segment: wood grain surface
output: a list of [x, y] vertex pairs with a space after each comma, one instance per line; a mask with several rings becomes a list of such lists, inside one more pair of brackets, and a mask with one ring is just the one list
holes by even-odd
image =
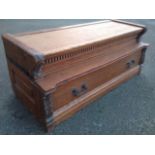
[[106, 40], [110, 38], [113, 38], [117, 36], [121, 36], [122, 34], [126, 34], [138, 31], [139, 32], [143, 30], [142, 28], [125, 24], [111, 21], [107, 22], [101, 23], [96, 24], [73, 28], [48, 32], [39, 33], [23, 35], [24, 36], [16, 36], [16, 39], [27, 45], [32, 48], [43, 53], [45, 55], [56, 53], [60, 52], [60, 51], [68, 49], [73, 48], [87, 44], [89, 44], [102, 40]]
[[9, 71], [12, 87], [16, 95], [36, 117], [40, 121], [44, 124], [46, 130], [50, 131], [57, 124], [73, 115], [76, 112], [99, 97], [107, 93], [132, 77], [140, 73], [142, 63], [144, 62], [145, 52], [149, 44], [142, 43], [139, 39], [146, 30], [144, 26], [128, 23], [121, 21], [108, 20], [99, 22], [62, 28], [52, 29], [20, 34], [14, 35], [7, 34], [3, 35], [3, 39]]

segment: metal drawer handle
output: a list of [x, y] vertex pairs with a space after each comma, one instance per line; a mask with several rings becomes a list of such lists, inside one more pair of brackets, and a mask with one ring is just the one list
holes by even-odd
[[78, 89], [74, 88], [72, 91], [72, 95], [75, 96], [79, 96], [80, 93]]
[[88, 89], [86, 85], [84, 83], [83, 85], [82, 83], [81, 88], [80, 90], [76, 88], [72, 89], [72, 95], [77, 97], [78, 96], [79, 96], [85, 93]]
[[135, 59], [131, 60], [127, 63], [127, 68], [129, 69], [137, 62], [134, 60]]
[[81, 91], [86, 91], [87, 89], [87, 87], [84, 83], [81, 87]]

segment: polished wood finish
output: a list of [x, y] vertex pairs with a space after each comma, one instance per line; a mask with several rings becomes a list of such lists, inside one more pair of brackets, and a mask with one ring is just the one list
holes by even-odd
[[[44, 74], [44, 68], [49, 68], [57, 63], [64, 63], [75, 58], [80, 59], [76, 57], [81, 56], [82, 58], [84, 54], [91, 54], [95, 52], [99, 49], [104, 48], [109, 44], [116, 44], [118, 45], [119, 40], [137, 37], [135, 39], [143, 33], [145, 29], [144, 27], [129, 24], [125, 24], [117, 21], [113, 21], [107, 20], [108, 21], [94, 22], [96, 23], [87, 24], [80, 26], [80, 25], [67, 28], [60, 28], [52, 30], [46, 30], [40, 31], [33, 33], [27, 33], [15, 35], [7, 34], [3, 35], [3, 38], [7, 56], [20, 66], [30, 76], [35, 79], [39, 78], [45, 74], [46, 76], [46, 71]], [[12, 55], [12, 50], [14, 51]], [[132, 41], [134, 40], [129, 40]]]
[[30, 47], [35, 50], [38, 51], [42, 52], [42, 54], [46, 56], [61, 52], [62, 51], [70, 49], [88, 44], [91, 44], [100, 41], [107, 41], [107, 39], [114, 38], [125, 34], [141, 32], [144, 29], [140, 27], [123, 24], [117, 22], [111, 21], [107, 21], [106, 24], [101, 22], [102, 23], [93, 24], [75, 28], [71, 28], [62, 30], [57, 30], [50, 32], [50, 31], [42, 33], [28, 34], [18, 36], [14, 37], [19, 41]]
[[[117, 60], [108, 64], [103, 65], [98, 68], [94, 68], [94, 70], [79, 77], [75, 79], [69, 81], [57, 87], [56, 91], [54, 91], [53, 96], [53, 102], [54, 100], [53, 106], [53, 110], [56, 110], [60, 108], [73, 100], [77, 99], [77, 98], [85, 93], [90, 91], [110, 80], [115, 77], [126, 71], [131, 68], [127, 65], [130, 61], [134, 61], [134, 64], [130, 67], [133, 67], [139, 65], [139, 63], [141, 55], [141, 50], [139, 50], [134, 53], [135, 54], [130, 54], [126, 56], [122, 57], [121, 57]], [[73, 89], [78, 89], [76, 90], [81, 91], [83, 85], [85, 85], [86, 89], [80, 94], [76, 96], [73, 95], [72, 92]]]
[[6, 53], [10, 77], [13, 89], [16, 95], [27, 107], [45, 126], [48, 131], [52, 129], [57, 124], [71, 116], [86, 105], [115, 88], [132, 77], [140, 73], [141, 67], [144, 61], [144, 55], [148, 45], [140, 42], [140, 38], [146, 30], [145, 26], [125, 22], [117, 20], [107, 20], [98, 22], [54, 29], [43, 30], [39, 31], [13, 35], [9, 34], [5, 34], [2, 36]]
[[[95, 101], [98, 98], [113, 90], [115, 88], [121, 84], [125, 82], [134, 76], [139, 74], [140, 70], [140, 66], [136, 66], [128, 71], [116, 77], [100, 86], [79, 98], [78, 99], [71, 102], [67, 105], [54, 112], [53, 117], [53, 125], [56, 125], [60, 123], [61, 121], [66, 119], [73, 115], [76, 112], [87, 105], [91, 102]], [[54, 126], [49, 126], [49, 132], [50, 130], [50, 129]]]
[[12, 84], [13, 89], [16, 95], [27, 107], [31, 112], [35, 114], [36, 117], [40, 119], [42, 118], [44, 114], [43, 115], [42, 105], [41, 100], [40, 102], [42, 96], [41, 93], [37, 87], [32, 80], [29, 79], [29, 77], [25, 76], [25, 74], [15, 65], [8, 60], [7, 59], [9, 71], [10, 77]]

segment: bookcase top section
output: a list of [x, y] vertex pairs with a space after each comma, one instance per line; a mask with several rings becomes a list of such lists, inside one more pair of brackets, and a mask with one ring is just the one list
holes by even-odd
[[38, 52], [43, 54], [45, 56], [54, 55], [67, 50], [74, 49], [78, 47], [97, 42], [101, 41], [105, 41], [109, 39], [115, 38], [132, 33], [136, 32], [139, 33], [145, 29], [141, 26], [120, 21], [110, 20], [105, 20], [107, 21], [103, 21], [85, 24], [72, 26], [53, 29], [44, 30], [13, 35], [14, 38], [20, 43]]

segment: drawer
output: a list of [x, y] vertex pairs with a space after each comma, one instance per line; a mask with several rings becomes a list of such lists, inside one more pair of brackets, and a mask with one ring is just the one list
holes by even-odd
[[62, 107], [72, 101], [83, 95], [88, 92], [101, 85], [124, 72], [140, 64], [140, 62], [142, 50], [138, 50], [133, 53], [120, 58], [103, 66], [101, 66], [96, 69], [94, 69], [88, 73], [86, 73], [83, 75], [57, 87], [55, 91], [54, 91], [52, 95], [53, 97], [53, 109], [54, 111]]

